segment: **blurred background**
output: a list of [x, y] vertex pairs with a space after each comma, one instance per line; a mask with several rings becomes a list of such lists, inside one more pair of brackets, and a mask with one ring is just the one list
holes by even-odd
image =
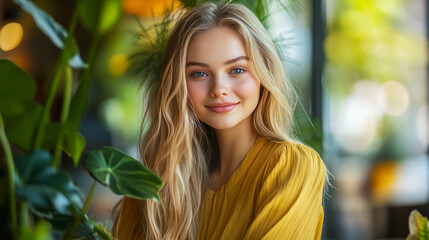
[[[416, 208], [425, 216], [429, 216], [429, 169], [428, 148], [429, 140], [428, 119], [428, 51], [427, 46], [429, 19], [427, 15], [428, 5], [425, 0], [307, 0], [301, 10], [286, 11], [274, 2], [269, 7], [273, 13], [270, 17], [270, 32], [274, 38], [280, 38], [287, 71], [301, 99], [296, 111], [297, 135], [320, 152], [333, 177], [331, 181], [333, 187], [326, 193], [325, 208], [324, 239], [404, 239], [409, 233], [408, 218], [411, 211]], [[168, 0], [123, 0], [122, 5], [123, 12], [119, 23], [102, 38], [96, 57], [88, 108], [79, 131], [86, 139], [86, 151], [109, 145], [114, 146], [137, 158], [137, 142], [142, 114], [142, 97], [138, 80], [126, 73], [130, 66], [127, 59], [136, 46], [136, 35], [140, 23], [145, 26], [161, 21], [161, 13], [173, 2]], [[35, 25], [33, 19], [10, 0], [0, 0], [0, 57], [9, 59], [33, 76], [37, 86], [36, 101], [45, 102], [49, 84], [59, 52]], [[111, 209], [120, 198], [98, 184], [88, 213], [102, 221], [112, 222]], [[50, 14], [64, 26], [68, 26], [75, 1], [33, 0], [35, 4]], [[71, 171], [76, 182], [87, 195], [92, 179], [79, 165], [76, 169], [71, 162], [63, 161], [62, 167]], [[81, 52], [86, 53], [90, 43], [89, 34], [78, 24], [75, 35]], [[57, 96], [54, 106], [53, 118], [59, 118], [62, 96]]]

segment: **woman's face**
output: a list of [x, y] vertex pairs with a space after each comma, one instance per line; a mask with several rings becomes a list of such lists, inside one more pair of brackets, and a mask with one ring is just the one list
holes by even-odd
[[197, 116], [201, 121], [218, 130], [227, 129], [232, 128], [244, 121], [251, 121], [251, 116], [257, 105], [259, 100], [260, 86], [260, 82], [254, 75], [254, 71], [248, 58], [244, 44], [239, 35], [231, 29], [227, 27], [217, 27], [210, 30], [199, 33], [193, 37], [188, 47], [186, 63], [186, 78], [188, 94], [191, 103], [194, 107]]

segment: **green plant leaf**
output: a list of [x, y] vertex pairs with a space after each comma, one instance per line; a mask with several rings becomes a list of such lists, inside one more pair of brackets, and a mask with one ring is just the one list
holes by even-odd
[[[79, 163], [80, 156], [85, 147], [85, 138], [71, 127], [67, 123], [63, 131], [63, 139], [62, 143], [60, 147], [68, 156], [72, 158], [75, 166]], [[55, 148], [57, 144], [58, 135], [60, 130], [60, 123], [48, 123], [45, 128], [45, 132], [43, 141], [42, 148], [47, 150], [51, 150]]]
[[162, 187], [162, 182], [160, 178], [149, 170], [140, 162], [120, 151], [114, 148], [105, 146], [100, 150], [96, 150], [88, 153], [84, 162], [84, 166], [97, 181], [111, 189], [115, 194], [122, 195], [140, 199], [146, 199], [151, 198], [158, 202], [160, 201], [157, 191]]
[[66, 215], [73, 215], [77, 210], [82, 208], [83, 205], [81, 193], [72, 181], [71, 177], [66, 172], [57, 172], [53, 165], [51, 157], [45, 150], [38, 150], [23, 158], [19, 158], [15, 160], [17, 174], [16, 183], [16, 194], [19, 198], [24, 199], [29, 203], [30, 209], [34, 210], [35, 213], [41, 217], [48, 218], [57, 212]]
[[4, 116], [5, 127], [7, 136], [9, 141], [15, 145], [25, 152], [29, 152], [31, 150], [33, 138], [36, 131], [37, 124], [40, 118], [42, 111], [42, 105], [34, 102], [31, 102], [22, 113], [15, 115], [8, 116]]
[[64, 42], [67, 36], [67, 31], [48, 14], [36, 6], [35, 4], [28, 0], [13, 0], [18, 5], [25, 11], [31, 15], [39, 28], [58, 48], [62, 49], [64, 46]]
[[13, 115], [21, 113], [24, 111], [29, 102], [31, 102], [36, 91], [35, 83], [29, 75], [9, 60], [5, 59], [0, 59], [0, 76], [1, 74], [0, 83], [0, 113], [3, 115]]
[[[76, 235], [86, 237], [83, 239], [98, 239], [96, 236], [94, 228], [94, 220], [87, 215], [88, 214], [83, 214], [82, 218], [76, 231]], [[74, 218], [71, 216], [66, 215], [54, 214], [52, 218], [49, 220], [51, 223], [55, 231], [64, 234], [69, 231], [74, 222]]]
[[122, 0], [86, 0], [81, 3], [79, 14], [81, 20], [84, 26], [90, 31], [96, 31], [102, 34], [106, 32], [112, 28], [118, 21], [122, 13]]
[[45, 128], [45, 132], [42, 144], [42, 148], [46, 150], [50, 150], [54, 149], [57, 143], [58, 136], [60, 129], [60, 124], [58, 123], [48, 123]]
[[88, 64], [84, 62], [79, 54], [80, 53], [76, 53], [73, 57], [69, 58], [68, 63], [71, 67], [76, 69], [80, 69], [88, 67]]
[[44, 220], [39, 220], [34, 227], [30, 225], [29, 225], [24, 228], [20, 230], [19, 237], [20, 240], [48, 240], [52, 239], [51, 231], [52, 227], [50, 223]]
[[65, 53], [63, 56], [63, 61], [68, 63], [71, 67], [79, 69], [87, 67], [87, 65], [81, 58], [78, 52], [77, 46], [73, 37], [68, 39], [68, 34], [64, 27], [57, 22], [48, 14], [39, 8], [32, 2], [28, 0], [14, 0], [15, 3], [32, 16], [36, 24], [39, 28], [57, 47], [61, 49], [65, 48]]
[[64, 47], [63, 61], [68, 63], [71, 67], [77, 69], [86, 68], [87, 64], [81, 59], [76, 42], [74, 38], [67, 38], [65, 48]]
[[78, 165], [81, 154], [85, 147], [85, 138], [80, 134], [69, 127], [67, 127], [64, 131], [64, 136], [62, 149], [65, 152], [72, 158], [75, 166], [77, 166]]
[[407, 237], [406, 239], [409, 240], [424, 240], [429, 239], [429, 222], [427, 218], [421, 215], [419, 211], [415, 209], [410, 213], [409, 220], [409, 227], [410, 233]]

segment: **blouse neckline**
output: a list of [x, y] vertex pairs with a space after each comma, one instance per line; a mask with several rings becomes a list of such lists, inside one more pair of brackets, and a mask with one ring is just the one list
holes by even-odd
[[243, 160], [238, 167], [230, 177], [218, 190], [214, 190], [208, 187], [206, 189], [206, 193], [211, 195], [215, 195], [222, 192], [227, 193], [229, 190], [231, 188], [241, 179], [243, 175], [250, 166], [251, 165], [255, 155], [260, 147], [264, 142], [264, 138], [260, 137], [257, 137], [256, 141], [246, 154]]

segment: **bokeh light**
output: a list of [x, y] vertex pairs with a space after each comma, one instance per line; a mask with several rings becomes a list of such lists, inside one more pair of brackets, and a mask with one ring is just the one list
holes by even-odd
[[422, 144], [423, 146], [427, 146], [429, 143], [429, 132], [428, 125], [429, 121], [428, 117], [429, 115], [428, 109], [428, 105], [424, 105], [419, 108], [417, 115], [415, 128], [417, 137]]
[[389, 201], [391, 197], [394, 192], [394, 188], [398, 173], [399, 166], [397, 162], [389, 161], [383, 161], [375, 165], [371, 175], [371, 181], [372, 199], [376, 205], [380, 204], [384, 204]]
[[4, 51], [10, 51], [14, 49], [19, 45], [22, 40], [23, 36], [23, 28], [20, 23], [13, 22], [5, 25], [0, 31], [0, 49]]
[[365, 150], [374, 142], [378, 126], [382, 115], [382, 111], [377, 100], [377, 93], [380, 89], [380, 85], [376, 82], [367, 80], [363, 80], [354, 84], [352, 95], [340, 103], [337, 111], [336, 122], [334, 130], [334, 133], [338, 141], [342, 146], [351, 151], [361, 151]]
[[[123, 9], [125, 13], [133, 15], [144, 16], [148, 17], [149, 16], [160, 16], [166, 8], [170, 7], [171, 6], [173, 1], [171, 0], [124, 0], [123, 3]], [[177, 6], [178, 1], [175, 1], [175, 2]]]
[[123, 106], [120, 101], [114, 98], [111, 98], [104, 101], [101, 106], [101, 111], [107, 124], [110, 129], [115, 129], [115, 131], [118, 127], [123, 125], [124, 117], [124, 111]]
[[404, 113], [407, 109], [409, 105], [409, 94], [405, 86], [400, 83], [396, 81], [391, 81], [384, 83], [381, 89], [379, 97], [380, 103], [385, 113], [394, 116], [398, 116]]
[[122, 76], [128, 68], [129, 64], [129, 63], [125, 54], [114, 54], [109, 61], [109, 73], [113, 76], [115, 77]]

